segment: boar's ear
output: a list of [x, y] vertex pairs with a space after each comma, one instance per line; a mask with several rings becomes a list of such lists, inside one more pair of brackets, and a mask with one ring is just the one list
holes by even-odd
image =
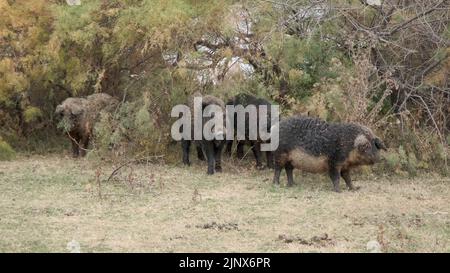
[[383, 142], [378, 138], [375, 138], [375, 146], [378, 148], [376, 149], [382, 150], [380, 149], [387, 151], [387, 149]]
[[365, 135], [361, 134], [357, 136], [354, 142], [354, 147], [358, 149], [358, 151], [363, 152], [367, 152], [370, 148], [371, 146], [369, 141]]
[[56, 114], [58, 115], [62, 113], [64, 109], [62, 105], [58, 105], [56, 108], [55, 113]]

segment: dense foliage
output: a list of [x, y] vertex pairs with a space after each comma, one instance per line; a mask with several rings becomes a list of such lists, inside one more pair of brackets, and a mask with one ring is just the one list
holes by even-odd
[[421, 168], [446, 171], [450, 128], [450, 78], [450, 3], [441, 0], [407, 1], [324, 0], [320, 1], [256, 0], [252, 1], [144, 0], [109, 1], [93, 0], [81, 1], [81, 5], [68, 5], [66, 1], [24, 0], [0, 0], [0, 158], [11, 158], [15, 150], [35, 150], [39, 147], [53, 147], [59, 137], [54, 112], [56, 105], [69, 96], [83, 96], [98, 92], [105, 92], [118, 98], [122, 103], [114, 115], [103, 115], [96, 127], [95, 152], [140, 156], [170, 153], [170, 110], [173, 105], [185, 101], [187, 96], [196, 91], [215, 94], [226, 99], [239, 92], [251, 92], [281, 104], [284, 115], [307, 114], [335, 121], [355, 121], [369, 125], [387, 140], [390, 149], [385, 166], [394, 171], [414, 173]]

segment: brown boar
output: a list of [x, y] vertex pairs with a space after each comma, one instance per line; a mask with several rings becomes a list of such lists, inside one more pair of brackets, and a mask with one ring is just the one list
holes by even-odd
[[117, 106], [118, 100], [107, 94], [101, 93], [91, 95], [86, 98], [68, 98], [56, 107], [55, 115], [60, 119], [65, 119], [69, 126], [69, 128], [65, 128], [68, 136], [72, 144], [72, 153], [73, 157], [84, 156], [88, 147], [90, 139], [91, 139], [94, 125], [99, 115], [102, 110], [111, 111]]

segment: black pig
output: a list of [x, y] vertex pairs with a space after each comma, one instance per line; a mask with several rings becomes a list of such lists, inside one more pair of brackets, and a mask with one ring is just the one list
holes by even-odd
[[341, 175], [350, 190], [358, 189], [353, 186], [350, 176], [350, 170], [356, 166], [365, 165], [371, 165], [380, 161], [379, 151], [386, 148], [382, 141], [377, 137], [373, 133], [369, 128], [358, 124], [348, 123], [328, 123], [320, 119], [307, 117], [292, 117], [284, 120], [279, 123], [279, 145], [277, 149], [274, 153], [275, 171], [273, 182], [279, 185], [279, 179], [282, 168], [285, 168], [288, 180], [288, 186], [293, 186], [293, 169], [296, 168], [307, 172], [316, 173], [328, 173], [333, 183], [334, 191], [340, 192], [339, 182]]
[[[245, 116], [245, 133], [244, 133], [246, 140], [236, 140], [237, 146], [237, 157], [241, 160], [244, 156], [244, 145], [250, 145], [252, 149], [256, 162], [256, 166], [259, 170], [263, 168], [261, 151], [261, 143], [263, 143], [259, 135], [257, 140], [249, 140], [249, 117], [247, 113]], [[267, 105], [267, 124], [267, 128], [271, 128], [271, 103], [263, 98], [259, 98], [249, 94], [242, 93], [237, 95], [227, 102], [227, 105], [234, 105], [232, 106], [242, 105], [244, 108], [250, 105], [253, 105], [257, 107], [263, 105]], [[268, 151], [266, 153], [267, 165], [268, 169], [273, 167], [273, 159], [272, 152]], [[226, 150], [227, 154], [231, 156], [232, 150], [233, 140], [227, 141], [227, 145]], [[234, 113], [234, 116], [229, 116], [228, 119], [234, 119], [234, 131], [236, 136], [237, 130], [237, 113]], [[257, 120], [259, 120], [259, 111], [258, 113]]]
[[[191, 143], [192, 141], [196, 145], [198, 158], [201, 160], [207, 159], [208, 165], [207, 174], [214, 174], [214, 172], [222, 172], [221, 161], [221, 154], [226, 140], [226, 131], [225, 126], [218, 126], [220, 127], [214, 127], [214, 131], [215, 139], [211, 140], [201, 139], [203, 140], [182, 140], [183, 162], [186, 165], [190, 165], [189, 155]], [[202, 95], [196, 92], [189, 100], [189, 107], [194, 114], [194, 97], [202, 97], [202, 109], [195, 109], [198, 111], [203, 111], [209, 105], [218, 105], [222, 110], [224, 125], [226, 124], [225, 105], [221, 99], [210, 95]], [[192, 117], [192, 138], [194, 135], [194, 120]], [[203, 125], [212, 118], [207, 118], [203, 117]]]

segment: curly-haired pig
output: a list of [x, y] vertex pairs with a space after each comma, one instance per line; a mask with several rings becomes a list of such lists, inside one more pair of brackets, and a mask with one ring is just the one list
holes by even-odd
[[118, 105], [118, 100], [105, 93], [97, 93], [84, 98], [72, 97], [68, 98], [56, 107], [55, 114], [58, 119], [66, 119], [69, 123], [70, 128], [66, 128], [66, 133], [72, 144], [72, 153], [73, 157], [84, 156], [88, 147], [89, 142], [92, 137], [93, 129], [94, 125], [98, 119], [100, 111], [112, 111]]
[[361, 165], [371, 165], [380, 161], [380, 149], [387, 150], [382, 141], [368, 128], [359, 124], [349, 123], [329, 123], [316, 118], [295, 116], [283, 120], [278, 124], [279, 132], [279, 145], [277, 149], [274, 153], [275, 170], [273, 182], [279, 184], [280, 173], [283, 167], [286, 171], [289, 186], [293, 185], [293, 168], [312, 173], [328, 173], [333, 185], [335, 191], [340, 193], [339, 181], [341, 176], [350, 190], [358, 189], [353, 186], [350, 175], [351, 169]]

